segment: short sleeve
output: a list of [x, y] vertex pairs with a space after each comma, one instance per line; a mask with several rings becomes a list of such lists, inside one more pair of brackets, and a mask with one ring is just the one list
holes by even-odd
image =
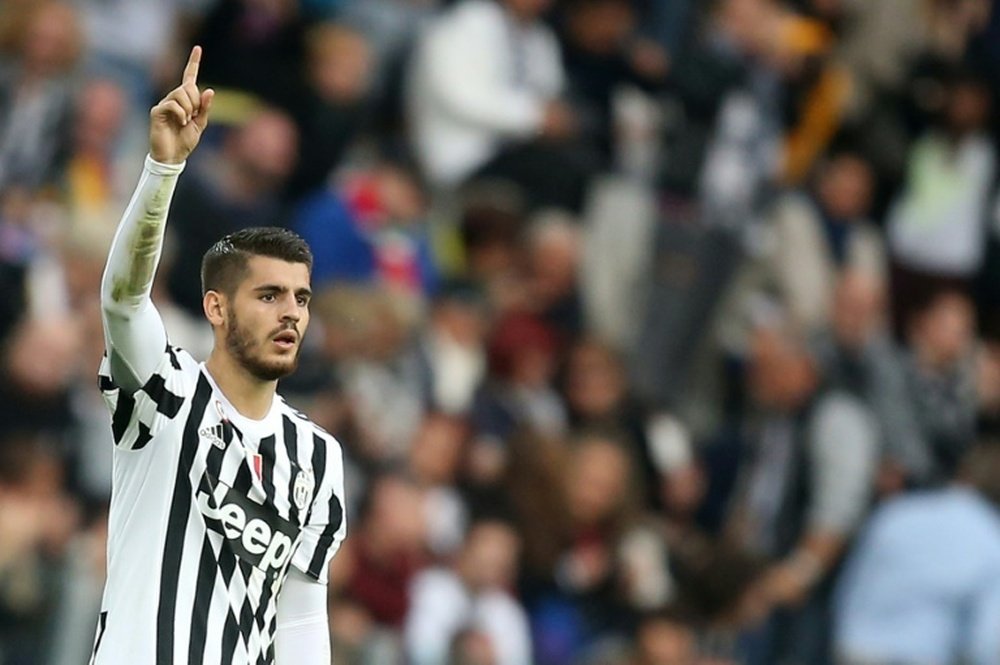
[[344, 507], [344, 482], [343, 461], [340, 447], [333, 438], [325, 439], [316, 440], [318, 446], [321, 440], [325, 450], [322, 455], [326, 466], [322, 483], [317, 493], [299, 544], [293, 556], [292, 565], [311, 578], [323, 584], [327, 584], [329, 563], [346, 537], [347, 523]]
[[154, 372], [141, 388], [130, 394], [122, 390], [112, 379], [110, 361], [106, 354], [102, 360], [99, 371], [98, 384], [110, 412], [113, 438], [115, 446], [129, 450], [143, 449], [163, 427], [178, 417], [190, 391], [187, 385], [186, 375], [197, 371], [197, 364], [186, 352], [168, 345], [163, 352]]

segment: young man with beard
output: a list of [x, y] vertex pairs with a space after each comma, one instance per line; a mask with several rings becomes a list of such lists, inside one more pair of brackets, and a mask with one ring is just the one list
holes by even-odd
[[326, 605], [327, 564], [345, 536], [342, 453], [336, 440], [290, 407], [276, 393], [277, 380], [294, 371], [309, 316], [311, 253], [303, 239], [282, 228], [249, 228], [222, 238], [203, 257], [204, 312], [214, 331], [215, 347], [203, 364], [168, 343], [163, 325], [150, 299], [150, 289], [161, 250], [167, 212], [177, 178], [206, 127], [214, 92], [196, 87], [201, 48], [193, 48], [181, 84], [151, 110], [150, 150], [140, 182], [119, 226], [104, 275], [101, 294], [106, 347], [99, 383], [112, 414], [114, 481], [109, 523], [108, 575], [92, 660], [95, 665], [258, 664], [326, 665], [331, 661]]

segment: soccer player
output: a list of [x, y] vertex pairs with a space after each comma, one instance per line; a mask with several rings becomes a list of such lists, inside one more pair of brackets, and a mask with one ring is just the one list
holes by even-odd
[[214, 332], [215, 346], [204, 364], [168, 343], [162, 322], [149, 296], [161, 249], [167, 212], [177, 178], [206, 127], [214, 92], [196, 87], [201, 48], [193, 48], [181, 84], [151, 110], [150, 150], [141, 179], [117, 230], [103, 278], [101, 294], [106, 350], [99, 383], [112, 414], [114, 474], [109, 526], [108, 575], [92, 658], [94, 665], [310, 665], [330, 662], [327, 604], [327, 564], [345, 537], [342, 452], [336, 440], [289, 406], [276, 393], [277, 380], [294, 371], [309, 318], [311, 252], [302, 238], [282, 228], [249, 228], [222, 238], [203, 257], [204, 312]]

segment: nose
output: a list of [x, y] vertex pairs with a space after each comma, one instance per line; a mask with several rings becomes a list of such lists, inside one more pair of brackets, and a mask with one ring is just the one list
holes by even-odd
[[301, 318], [301, 314], [299, 306], [295, 296], [292, 295], [284, 300], [285, 305], [281, 314], [281, 321], [287, 321], [298, 322]]

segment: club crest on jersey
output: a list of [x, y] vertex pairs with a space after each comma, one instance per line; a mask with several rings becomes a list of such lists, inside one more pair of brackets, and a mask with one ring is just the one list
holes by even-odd
[[300, 511], [304, 511], [309, 504], [312, 496], [314, 484], [313, 473], [311, 469], [300, 469], [295, 478], [293, 489], [293, 499], [296, 506]]

